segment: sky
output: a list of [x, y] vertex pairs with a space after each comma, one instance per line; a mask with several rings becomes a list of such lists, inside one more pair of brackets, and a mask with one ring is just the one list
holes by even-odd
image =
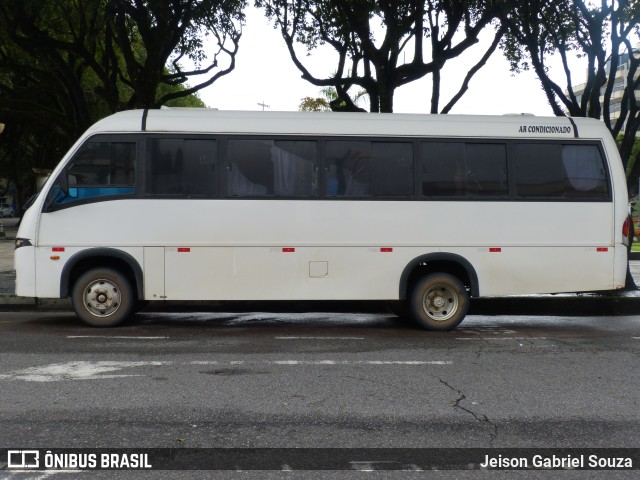
[[[263, 110], [259, 103], [269, 105], [268, 109], [274, 111], [296, 111], [303, 97], [321, 97], [320, 88], [302, 79], [299, 70], [295, 67], [282, 38], [261, 11], [250, 7], [247, 11], [247, 21], [243, 31], [234, 71], [218, 80], [211, 86], [200, 91], [199, 95], [208, 107], [229, 110]], [[532, 72], [510, 73], [509, 64], [498, 49], [486, 65], [478, 72], [471, 82], [469, 89], [451, 112], [459, 114], [483, 114], [496, 115], [522, 113], [529, 113], [537, 115], [552, 115], [552, 111], [548, 104], [537, 79]], [[446, 65], [442, 75], [441, 107], [445, 105], [457, 90], [467, 71], [484, 52], [483, 47], [489, 45], [491, 31], [486, 31], [483, 41]], [[398, 89], [394, 98], [394, 113], [429, 113], [431, 86], [430, 75]], [[336, 57], [332, 49], [327, 48], [322, 51], [313, 51], [304, 62], [312, 71], [326, 76], [335, 70]]]

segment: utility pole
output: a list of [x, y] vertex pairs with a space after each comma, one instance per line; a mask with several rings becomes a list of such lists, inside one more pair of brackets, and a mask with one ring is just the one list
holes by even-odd
[[262, 107], [262, 111], [265, 111], [265, 108], [271, 108], [270, 105], [265, 104], [263, 100], [262, 102], [259, 102], [258, 105]]

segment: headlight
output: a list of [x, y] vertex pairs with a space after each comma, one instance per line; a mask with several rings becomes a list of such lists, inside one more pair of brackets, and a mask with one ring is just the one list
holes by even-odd
[[15, 243], [15, 249], [19, 249], [17, 248], [28, 246], [32, 246], [32, 245], [29, 239], [21, 238], [16, 238]]

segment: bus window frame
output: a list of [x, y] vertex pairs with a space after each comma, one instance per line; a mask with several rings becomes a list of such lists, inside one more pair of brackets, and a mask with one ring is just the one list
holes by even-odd
[[[142, 152], [141, 149], [141, 134], [136, 132], [130, 133], [109, 133], [101, 132], [87, 137], [75, 150], [68, 155], [68, 159], [63, 167], [60, 171], [47, 192], [47, 197], [43, 204], [43, 213], [49, 213], [77, 206], [106, 201], [119, 200], [138, 198], [141, 192], [141, 176], [140, 169]], [[98, 143], [102, 142], [109, 143], [135, 143], [135, 149], [134, 170], [135, 180], [133, 186], [133, 193], [126, 193], [110, 195], [103, 195], [81, 199], [76, 199], [66, 203], [56, 204], [55, 199], [50, 196], [56, 187], [62, 191], [66, 191], [69, 196], [69, 189], [78, 187], [69, 185], [68, 178], [69, 174], [68, 170], [69, 166], [86, 145], [91, 142]]]
[[[51, 212], [81, 205], [105, 201], [132, 199], [161, 199], [184, 200], [192, 199], [211, 200], [230, 200], [245, 201], [249, 200], [270, 201], [290, 200], [301, 201], [368, 201], [469, 202], [604, 203], [613, 203], [614, 196], [610, 162], [602, 141], [597, 139], [539, 138], [519, 138], [443, 137], [427, 136], [411, 137], [364, 135], [315, 135], [205, 133], [151, 132], [99, 133], [89, 136], [72, 154], [56, 180], [52, 184], [47, 195], [60, 183], [60, 176], [65, 174], [69, 164], [86, 143], [100, 141], [132, 141], [136, 143], [136, 178], [133, 194], [94, 197], [58, 205], [48, 200], [44, 203], [43, 212]], [[227, 188], [227, 157], [229, 140], [314, 141], [317, 145], [317, 190], [315, 195], [301, 197], [293, 196], [231, 196]], [[570, 145], [592, 145], [597, 147], [605, 170], [607, 186], [607, 197], [602, 199], [579, 198], [529, 198], [517, 197], [515, 193], [515, 165], [512, 148], [515, 143], [532, 143]], [[327, 196], [327, 177], [326, 146], [329, 141], [362, 141], [376, 143], [406, 143], [412, 145], [414, 184], [412, 194], [400, 196]], [[504, 144], [506, 153], [508, 195], [495, 197], [459, 196], [427, 196], [422, 194], [422, 147], [429, 142], [443, 143], [448, 142], [482, 144]], [[177, 195], [147, 193], [146, 155], [150, 138], [213, 140], [217, 143], [216, 171], [217, 195]]]

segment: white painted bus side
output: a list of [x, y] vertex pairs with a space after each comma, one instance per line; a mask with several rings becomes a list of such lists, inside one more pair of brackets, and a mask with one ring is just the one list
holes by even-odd
[[[17, 295], [54, 299], [70, 292], [70, 285], [63, 285], [68, 262], [93, 252], [116, 251], [138, 270], [128, 274], [142, 300], [407, 300], [407, 265], [426, 255], [461, 259], [468, 268], [464, 282], [476, 296], [493, 296], [619, 289], [624, 285], [627, 261], [623, 225], [629, 213], [625, 178], [614, 142], [601, 122], [585, 119], [525, 117], [504, 117], [218, 112], [190, 110], [164, 110], [144, 112], [121, 112], [98, 123], [81, 138], [61, 162], [35, 203], [25, 215], [17, 237], [29, 244], [16, 249]], [[94, 134], [140, 132], [144, 129], [156, 135], [208, 134], [337, 137], [375, 137], [411, 139], [556, 139], [597, 141], [605, 155], [611, 192], [610, 201], [585, 202], [515, 201], [424, 201], [352, 199], [261, 199], [114, 198], [43, 212], [46, 199], [58, 175], [80, 146]], [[105, 264], [121, 265], [118, 258]]]

